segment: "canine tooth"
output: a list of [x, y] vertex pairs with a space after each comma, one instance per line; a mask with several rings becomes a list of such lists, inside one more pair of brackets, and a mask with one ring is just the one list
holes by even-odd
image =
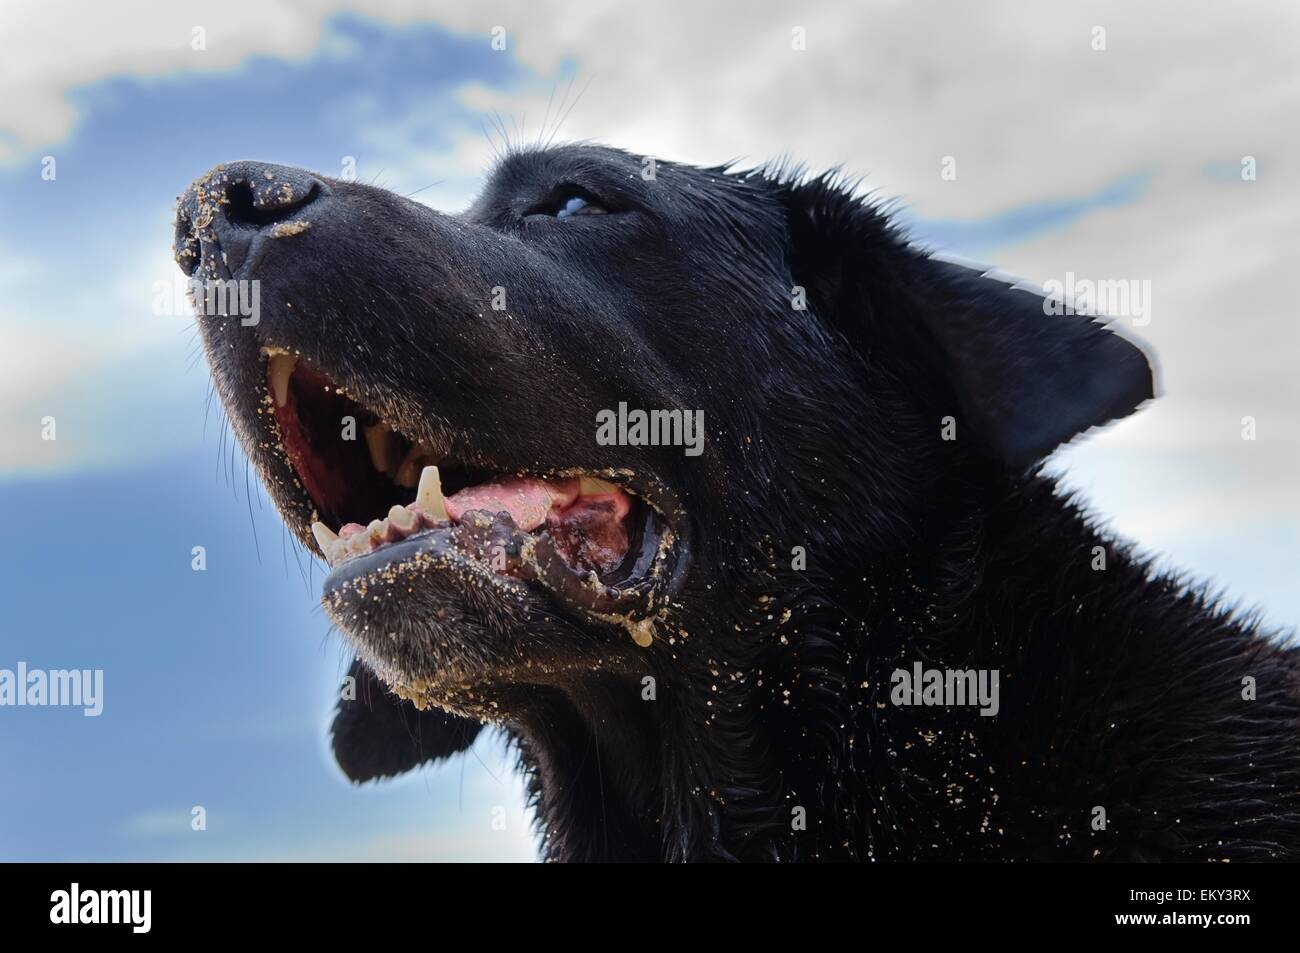
[[437, 466], [425, 466], [421, 472], [417, 493], [416, 503], [424, 513], [436, 521], [444, 521], [448, 519], [445, 507], [439, 472]]
[[298, 359], [296, 355], [290, 355], [282, 353], [276, 353], [270, 357], [269, 368], [269, 375], [275, 401], [277, 407], [283, 407], [287, 401], [289, 381]]
[[328, 556], [330, 548], [334, 542], [338, 540], [338, 536], [324, 524], [318, 521], [311, 524], [311, 530], [319, 548]]
[[340, 551], [346, 544], [340, 540], [338, 536], [323, 523], [317, 521], [312, 523], [311, 530], [314, 537], [328, 564], [332, 566], [336, 564], [340, 555]]
[[606, 481], [595, 478], [585, 476], [580, 478], [579, 485], [579, 491], [581, 495], [601, 495], [619, 492], [620, 488], [613, 484]]
[[404, 533], [412, 530], [416, 524], [416, 517], [405, 507], [401, 505], [394, 505], [390, 510], [387, 518], [389, 523]]
[[376, 470], [388, 474], [394, 463], [392, 450], [394, 443], [394, 433], [382, 424], [375, 424], [365, 428], [364, 433], [371, 461]]

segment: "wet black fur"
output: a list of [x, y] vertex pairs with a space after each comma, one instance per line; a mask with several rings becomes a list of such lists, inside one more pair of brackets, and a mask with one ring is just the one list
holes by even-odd
[[[448, 439], [505, 470], [624, 465], [651, 476], [683, 503], [693, 552], [687, 581], [649, 649], [638, 649], [621, 629], [567, 612], [542, 593], [500, 602], [436, 576], [388, 603], [348, 605], [333, 616], [365, 661], [394, 683], [451, 671], [429, 712], [371, 690], [342, 705], [333, 732], [339, 762], [355, 780], [393, 774], [468, 746], [484, 718], [505, 728], [528, 774], [544, 856], [558, 860], [1252, 860], [1300, 857], [1300, 664], [1296, 654], [1100, 532], [1036, 467], [1055, 445], [1134, 410], [1153, 390], [1142, 352], [1083, 316], [1047, 317], [1037, 296], [921, 253], [879, 211], [834, 176], [810, 180], [775, 169], [744, 174], [661, 163], [647, 182], [639, 158], [588, 145], [510, 154], [463, 217], [440, 216], [381, 190], [326, 179], [306, 233], [254, 249], [243, 273], [263, 278], [270, 310], [256, 333], [211, 326], [204, 330], [220, 393], [288, 522], [305, 541], [309, 509], [282, 460], [258, 444], [256, 343], [299, 348], [366, 403], [427, 440]], [[594, 445], [594, 412], [625, 400], [633, 407], [704, 409], [707, 452], [689, 459], [677, 448], [607, 448]], [[890, 703], [890, 673], [920, 660], [926, 667], [1000, 670], [1000, 713], [987, 719], [973, 707], [898, 707]], [[615, 214], [564, 221], [531, 214], [565, 184], [578, 184]], [[486, 310], [492, 286], [505, 285], [512, 301], [509, 321]], [[793, 287], [807, 289], [807, 309], [791, 308]], [[957, 440], [941, 439], [945, 417], [955, 420]], [[1245, 677], [1255, 679], [1257, 699], [1242, 699]], [[795, 546], [806, 551], [806, 568], [792, 568]]]

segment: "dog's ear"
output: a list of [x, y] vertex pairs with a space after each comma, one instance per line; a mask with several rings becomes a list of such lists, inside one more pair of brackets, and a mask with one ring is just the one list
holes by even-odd
[[1016, 470], [1028, 467], [1077, 434], [1127, 415], [1155, 394], [1152, 368], [1142, 350], [1095, 319], [1052, 306], [1041, 295], [970, 267], [937, 260], [911, 244], [883, 213], [824, 178], [785, 189], [791, 240], [791, 266], [795, 281], [805, 281], [813, 308], [863, 353], [887, 352], [923, 402], [940, 415], [956, 419], [958, 440], [968, 434], [982, 450]]
[[482, 726], [480, 722], [450, 714], [437, 707], [422, 711], [394, 694], [358, 659], [353, 661], [345, 687], [331, 728], [333, 752], [340, 767], [350, 780], [357, 782], [398, 775], [429, 761], [449, 756], [465, 750], [473, 743]]

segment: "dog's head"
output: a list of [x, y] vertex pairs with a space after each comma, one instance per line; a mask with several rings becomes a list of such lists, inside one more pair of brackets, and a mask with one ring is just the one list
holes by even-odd
[[448, 216], [381, 189], [254, 162], [216, 167], [185, 193], [178, 212], [177, 262], [203, 282], [259, 282], [254, 289], [227, 284], [226, 306], [200, 318], [211, 370], [236, 432], [293, 533], [332, 564], [323, 602], [367, 669], [427, 714], [426, 745], [376, 763], [351, 749], [383, 750], [378, 734], [412, 734], [412, 718], [344, 711], [335, 746], [355, 777], [389, 773], [469, 743], [465, 719], [509, 723], [533, 743], [564, 721], [629, 724], [629, 750], [654, 752], [665, 714], [645, 715], [649, 677], [699, 743], [714, 720], [753, 730], [782, 706], [779, 658], [829, 638], [828, 603], [874, 584], [863, 572], [900, 565], [926, 545], [936, 488], [955, 471], [1020, 473], [1077, 432], [1126, 414], [1151, 394], [1151, 371], [1139, 350], [1086, 317], [1048, 315], [1039, 296], [920, 253], [877, 211], [832, 180], [655, 163], [605, 147], [572, 146], [515, 152], [502, 160], [469, 210]]

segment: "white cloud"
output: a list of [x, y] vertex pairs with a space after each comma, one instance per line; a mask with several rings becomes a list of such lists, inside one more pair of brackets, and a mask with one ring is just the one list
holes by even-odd
[[[0, 61], [0, 87], [7, 93], [0, 103], [0, 127], [16, 140], [8, 154], [58, 143], [71, 131], [79, 117], [67, 93], [81, 86], [114, 76], [151, 77], [184, 70], [204, 71], [232, 68], [256, 53], [289, 57], [305, 55], [319, 44], [322, 17], [339, 3], [311, 3], [298, 8], [281, 0], [229, 4], [199, 9], [179, 4], [159, 4], [144, 0], [98, 3], [93, 0], [55, 7], [40, 0], [14, 0], [5, 4], [0, 19], [0, 41], [6, 53]], [[195, 28], [204, 29], [205, 50], [192, 48]]]
[[[414, 0], [372, 0], [363, 10], [389, 23], [432, 20], [487, 40], [491, 26], [506, 27], [509, 54], [548, 79], [568, 60], [580, 64], [579, 87], [591, 81], [565, 132], [685, 160], [718, 161], [742, 154], [761, 159], [787, 150], [819, 167], [844, 162], [936, 214], [977, 214], [1017, 202], [1098, 185], [1136, 164], [1205, 158], [1232, 161], [1244, 151], [1279, 159], [1295, 135], [1293, 123], [1275, 121], [1293, 107], [1300, 92], [1293, 52], [1300, 8], [1280, 2], [1217, 17], [1188, 17], [1182, 4], [993, 2], [980, 4], [835, 2], [793, 12], [784, 3], [760, 2], [734, 7], [686, 2], [611, 5], [535, 2], [456, 4], [437, 9]], [[145, 2], [83, 3], [56, 18], [43, 0], [5, 4], [0, 81], [10, 93], [0, 105], [0, 125], [27, 146], [57, 142], [76, 120], [66, 94], [77, 86], [115, 75], [146, 77], [177, 71], [227, 69], [256, 54], [298, 58], [318, 48], [325, 19], [349, 6], [339, 1], [231, 0], [211, 10]], [[540, 126], [549, 88], [522, 97], [501, 93], [482, 101]], [[939, 182], [937, 165], [944, 154], [959, 158], [958, 182]], [[1107, 29], [1107, 51], [1091, 49], [1093, 27]], [[207, 50], [191, 50], [191, 30], [207, 30]], [[791, 30], [806, 29], [807, 50], [791, 49]]]

